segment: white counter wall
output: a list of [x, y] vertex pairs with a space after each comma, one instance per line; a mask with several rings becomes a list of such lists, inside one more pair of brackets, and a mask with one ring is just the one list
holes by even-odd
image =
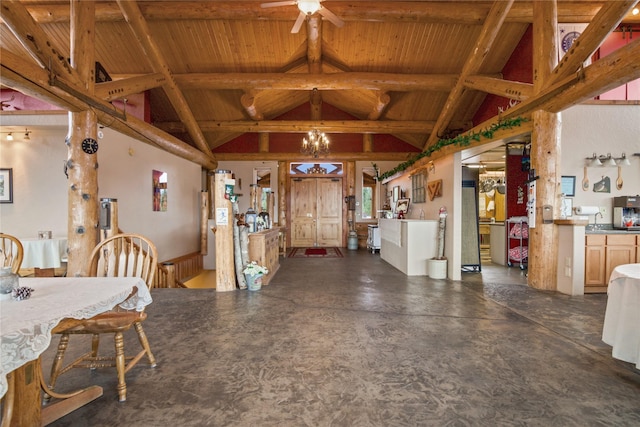
[[381, 258], [405, 274], [411, 276], [418, 275], [423, 276], [428, 274], [427, 260], [437, 256], [437, 243], [438, 221], [434, 220], [413, 220], [379, 219], [379, 225], [381, 232], [381, 245], [380, 254]]

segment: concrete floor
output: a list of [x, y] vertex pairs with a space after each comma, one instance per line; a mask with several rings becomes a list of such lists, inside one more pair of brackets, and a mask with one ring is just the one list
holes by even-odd
[[[281, 259], [281, 268], [270, 285], [257, 292], [241, 291], [217, 293], [212, 289], [155, 289], [145, 328], [159, 365], [154, 370], [141, 363], [127, 374], [128, 401], [117, 403], [115, 370], [76, 370], [59, 378], [59, 391], [95, 383], [104, 386], [104, 396], [52, 424], [56, 426], [445, 426], [640, 426], [640, 373], [633, 365], [611, 358], [611, 348], [600, 340], [606, 301], [604, 294], [573, 297], [529, 288], [520, 269], [484, 266], [481, 273], [464, 273], [462, 282], [405, 276], [373, 253], [344, 250], [344, 258], [320, 259]], [[47, 371], [53, 357], [53, 346], [44, 354], [43, 365]], [[137, 346], [135, 337], [127, 337], [126, 347]], [[71, 351], [80, 351], [72, 336]]]

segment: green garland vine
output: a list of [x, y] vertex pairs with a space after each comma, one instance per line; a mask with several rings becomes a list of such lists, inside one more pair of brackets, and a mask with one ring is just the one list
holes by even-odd
[[480, 141], [482, 138], [489, 139], [493, 138], [494, 133], [501, 129], [510, 129], [514, 127], [519, 126], [524, 122], [528, 121], [528, 118], [518, 117], [517, 118], [500, 121], [491, 125], [489, 128], [476, 132], [461, 134], [453, 138], [447, 139], [441, 139], [435, 144], [392, 169], [379, 175], [378, 179], [381, 181], [405, 170], [413, 165], [414, 163], [423, 158], [429, 156], [433, 153], [449, 145], [467, 146], [473, 142]]

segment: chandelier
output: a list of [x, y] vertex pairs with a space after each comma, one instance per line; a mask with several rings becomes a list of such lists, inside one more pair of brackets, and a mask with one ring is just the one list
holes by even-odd
[[329, 139], [324, 133], [317, 130], [313, 130], [308, 132], [307, 136], [302, 141], [301, 153], [306, 155], [310, 155], [316, 158], [321, 154], [329, 154]]

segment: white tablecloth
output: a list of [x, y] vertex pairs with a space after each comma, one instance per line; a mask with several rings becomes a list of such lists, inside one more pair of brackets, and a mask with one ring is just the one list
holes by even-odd
[[[29, 361], [37, 359], [50, 345], [52, 329], [64, 318], [85, 319], [109, 310], [121, 302], [125, 309], [136, 308], [139, 312], [152, 302], [151, 295], [144, 281], [138, 278], [81, 278], [58, 277], [54, 278], [20, 278], [20, 285], [35, 289], [30, 298], [23, 301], [7, 300], [0, 301], [0, 398], [7, 390], [6, 375]], [[135, 286], [137, 293], [123, 303]]]
[[615, 268], [610, 277], [608, 287], [608, 297], [603, 328], [602, 340], [612, 346], [612, 356], [617, 359], [632, 363], [640, 370], [640, 264], [625, 264]]
[[24, 250], [24, 255], [21, 267], [22, 269], [31, 268], [60, 268], [62, 259], [66, 257], [67, 245], [67, 237], [63, 238], [41, 239], [21, 238], [20, 240]]

